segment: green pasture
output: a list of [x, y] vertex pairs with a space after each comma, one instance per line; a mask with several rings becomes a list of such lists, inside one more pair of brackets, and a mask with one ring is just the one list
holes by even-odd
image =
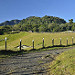
[[75, 75], [75, 49], [67, 51], [66, 51], [60, 55], [56, 57], [56, 58], [50, 65], [50, 67], [48, 75]]
[[[54, 39], [54, 45], [60, 45], [60, 37], [62, 40], [62, 45], [66, 45], [67, 44], [66, 40], [67, 42], [67, 37], [68, 39], [68, 44], [72, 44], [72, 38], [73, 36], [75, 40], [75, 33], [70, 33], [66, 32], [65, 34], [65, 32], [55, 33], [37, 33], [23, 32], [19, 32], [21, 33], [12, 34], [0, 35], [0, 40], [5, 39], [6, 36], [7, 38], [7, 49], [12, 50], [16, 50], [14, 51], [19, 50], [19, 49], [15, 47], [19, 46], [20, 40], [21, 38], [22, 42], [23, 45], [32, 46], [32, 40], [34, 40], [34, 45], [36, 50], [37, 49], [42, 48], [42, 43], [44, 37], [44, 43], [45, 47], [52, 46], [52, 39]], [[0, 41], [0, 50], [6, 49], [5, 48], [5, 41]], [[29, 50], [33, 48], [32, 47], [30, 48], [25, 49], [25, 50]], [[74, 42], [75, 44], [75, 41]]]

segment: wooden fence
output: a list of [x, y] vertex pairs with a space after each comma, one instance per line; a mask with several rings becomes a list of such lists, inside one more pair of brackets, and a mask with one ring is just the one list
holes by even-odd
[[[5, 50], [7, 50], [7, 38], [5, 36]], [[42, 48], [45, 48], [45, 44], [44, 46], [45, 41], [43, 37], [42, 42]], [[35, 49], [34, 44], [35, 44], [34, 40], [32, 40], [32, 49]], [[22, 49], [21, 46], [22, 48], [22, 40], [20, 40], [20, 47], [19, 47], [21, 52]], [[70, 45], [68, 43], [68, 37], [66, 40], [66, 46]], [[60, 46], [62, 46], [62, 38], [60, 38]], [[74, 43], [74, 38], [72, 36], [72, 46]], [[55, 42], [53, 38], [52, 40], [52, 46], [54, 46], [54, 42]]]

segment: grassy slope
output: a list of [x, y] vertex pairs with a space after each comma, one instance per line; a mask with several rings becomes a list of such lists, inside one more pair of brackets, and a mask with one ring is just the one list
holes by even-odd
[[47, 74], [50, 75], [75, 75], [75, 49], [71, 50], [70, 50], [63, 53], [57, 57], [56, 56], [56, 60], [53, 61], [50, 65], [50, 73]]
[[[12, 49], [17, 50], [13, 47], [15, 47], [19, 45], [19, 40], [22, 39], [22, 44], [30, 46], [32, 46], [32, 40], [34, 40], [35, 44], [35, 48], [37, 49], [42, 47], [42, 40], [44, 37], [45, 41], [45, 46], [48, 47], [46, 46], [51, 46], [52, 45], [52, 41], [53, 37], [55, 41], [55, 45], [59, 45], [60, 44], [60, 40], [59, 42], [60, 38], [62, 38], [62, 44], [65, 45], [66, 45], [66, 38], [70, 39], [69, 40], [69, 44], [72, 44], [72, 37], [74, 37], [75, 39], [75, 33], [29, 33], [25, 32], [22, 32], [15, 34], [1, 35], [0, 34], [0, 39], [4, 39], [6, 36], [8, 39], [8, 49], [10, 49], [14, 50]], [[4, 41], [0, 42], [0, 50], [3, 49], [4, 49]]]
[[[5, 39], [6, 36], [8, 40], [7, 39], [7, 43], [8, 49], [12, 49], [19, 44], [20, 39], [25, 36], [29, 35], [31, 33], [23, 32], [19, 32], [21, 33], [12, 34], [0, 35], [0, 40]], [[4, 47], [5, 41], [0, 41], [0, 50], [4, 49]]]
[[[18, 44], [19, 46], [19, 40], [22, 39], [22, 44], [29, 45], [27, 46], [32, 46], [32, 41], [34, 38], [35, 42], [35, 48], [41, 48], [42, 46], [42, 38], [45, 38], [45, 46], [51, 46], [52, 45], [51, 41], [53, 37], [55, 40], [55, 45], [59, 45], [59, 39], [62, 38], [62, 44], [66, 45], [66, 38], [70, 39], [69, 40], [69, 44], [72, 44], [72, 37], [74, 37], [75, 39], [75, 33], [31, 33], [25, 32], [21, 32], [16, 34], [1, 35], [0, 34], [0, 39], [4, 39], [6, 36], [8, 39], [8, 49], [17, 50], [17, 49], [13, 47], [16, 47]], [[74, 73], [75, 69], [75, 50], [70, 50], [70, 51], [63, 53], [58, 57], [57, 58], [55, 61], [53, 61], [50, 67], [51, 67], [50, 71], [51, 75], [53, 74], [54, 75], [75, 75], [75, 71]], [[0, 50], [3, 49], [4, 49], [4, 41], [0, 42]], [[4, 55], [2, 56], [0, 57], [7, 57]]]

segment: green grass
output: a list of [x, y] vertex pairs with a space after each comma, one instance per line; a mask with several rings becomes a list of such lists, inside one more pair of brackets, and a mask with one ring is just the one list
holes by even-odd
[[[35, 48], [36, 49], [42, 48], [42, 43], [43, 37], [45, 41], [45, 45], [44, 43], [45, 47], [52, 46], [52, 39], [54, 39], [54, 45], [60, 45], [60, 38], [62, 38], [62, 45], [66, 45], [67, 44], [66, 41], [67, 37], [69, 41], [68, 40], [68, 44], [72, 44], [72, 37], [74, 37], [75, 39], [75, 33], [61, 33], [63, 32], [59, 33], [35, 33], [23, 32], [19, 32], [21, 33], [12, 34], [0, 35], [0, 39], [5, 39], [6, 36], [8, 38], [7, 42], [7, 46], [8, 50], [15, 50], [13, 51], [17, 50], [16, 51], [20, 49], [14, 48], [19, 45], [19, 42], [21, 38], [22, 40], [22, 44], [25, 45], [32, 46], [32, 40], [34, 40]], [[0, 50], [3, 50], [5, 46], [4, 45], [5, 42], [4, 41], [0, 41]], [[30, 50], [33, 48], [28, 48], [25, 50]], [[74, 42], [75, 44], [75, 41]]]
[[[7, 43], [7, 49], [9, 50], [5, 51], [4, 52], [5, 47], [4, 49], [5, 46], [4, 45], [5, 41], [0, 41], [0, 59], [8, 57], [15, 55], [22, 55], [24, 53], [34, 52], [37, 51], [52, 50], [62, 48], [60, 49], [65, 48], [71, 47], [72, 46], [65, 47], [66, 43], [66, 38], [68, 38], [68, 44], [71, 45], [72, 43], [72, 37], [73, 37], [75, 38], [75, 33], [61, 33], [63, 32], [59, 33], [35, 33], [23, 32], [19, 32], [21, 33], [12, 34], [0, 35], [0, 40], [3, 39], [5, 39], [6, 36], [8, 38]], [[51, 68], [50, 71], [51, 74], [49, 75], [75, 75], [75, 71], [74, 73], [75, 69], [75, 50], [71, 50], [66, 52], [65, 52], [58, 56], [55, 61], [53, 61], [50, 67]], [[21, 38], [22, 40], [22, 44], [30, 46], [32, 46], [32, 40], [34, 40], [35, 48], [35, 50], [32, 50], [32, 48], [25, 49], [25, 50], [20, 52], [19, 49], [15, 48], [15, 47], [19, 45], [19, 42]], [[43, 37], [45, 41], [45, 48], [42, 48], [42, 41]], [[54, 39], [55, 43], [54, 41], [54, 45], [57, 45], [54, 47], [52, 47], [52, 39]], [[64, 46], [60, 46], [60, 38], [62, 38], [62, 45]], [[75, 44], [75, 39], [74, 41]], [[30, 50], [32, 51], [29, 51]], [[41, 61], [40, 62], [41, 64]]]
[[[52, 39], [54, 39], [54, 45], [60, 45], [60, 38], [62, 38], [62, 45], [66, 45], [67, 44], [66, 41], [67, 37], [68, 39], [68, 44], [72, 44], [72, 37], [74, 37], [75, 39], [75, 33], [61, 33], [63, 32], [59, 33], [35, 33], [23, 32], [19, 32], [21, 33], [12, 34], [0, 35], [0, 40], [3, 39], [5, 39], [6, 36], [8, 38], [7, 42], [7, 46], [8, 50], [15, 50], [13, 51], [17, 50], [16, 51], [20, 49], [14, 48], [19, 45], [20, 39], [22, 39], [22, 44], [25, 45], [32, 46], [32, 40], [34, 40], [35, 49], [43, 48], [42, 47], [42, 41], [44, 37], [45, 42], [44, 46], [45, 44], [45, 47], [52, 46]], [[0, 50], [6, 49], [5, 48], [5, 44], [4, 46], [5, 42], [6, 41], [0, 41]], [[33, 48], [31, 48], [26, 49], [29, 50]], [[75, 44], [75, 41], [74, 42]]]
[[[6, 36], [8, 38], [7, 43], [7, 49], [9, 50], [5, 51], [4, 48], [5, 50], [4, 46], [5, 47], [4, 45], [5, 41], [0, 41], [0, 59], [8, 57], [15, 55], [21, 55], [25, 53], [40, 51], [48, 50], [52, 50], [62, 48], [60, 49], [65, 48], [71, 47], [72, 46], [65, 47], [66, 43], [66, 38], [68, 38], [68, 44], [71, 45], [72, 43], [72, 37], [73, 37], [75, 38], [75, 33], [35, 33], [23, 32], [19, 32], [21, 33], [12, 34], [0, 35], [0, 40], [3, 39], [5, 39]], [[75, 50], [70, 50], [68, 51], [63, 53], [57, 57], [55, 61], [53, 61], [50, 67], [51, 68], [50, 71], [51, 74], [49, 75], [75, 75]], [[22, 44], [30, 46], [32, 46], [32, 40], [34, 40], [35, 48], [35, 50], [32, 50], [32, 48], [25, 49], [25, 50], [20, 52], [19, 49], [15, 48], [15, 47], [19, 45], [19, 42], [21, 38], [22, 40]], [[45, 41], [45, 48], [42, 48], [42, 41], [43, 37]], [[53, 47], [52, 47], [52, 39], [54, 39], [55, 43], [53, 44], [57, 46]], [[60, 46], [60, 38], [62, 38], [62, 45], [64, 46]], [[74, 44], [75, 42], [75, 41], [74, 39]], [[32, 51], [29, 51], [30, 50]], [[41, 61], [40, 62], [41, 64]]]
[[50, 65], [50, 70], [49, 68], [50, 73], [47, 74], [50, 75], [75, 75], [75, 49], [67, 51], [66, 51], [60, 55], [56, 57], [56, 58]]
[[[7, 37], [7, 45], [8, 49], [15, 50], [17, 49], [13, 48], [18, 45], [19, 45], [19, 42], [21, 38], [26, 36], [30, 34], [31, 33], [23, 32], [19, 32], [21, 33], [12, 34], [0, 35], [0, 40], [2, 39], [6, 39], [4, 38]], [[0, 41], [0, 49], [1, 50], [6, 49], [4, 48], [5, 46], [5, 41]]]

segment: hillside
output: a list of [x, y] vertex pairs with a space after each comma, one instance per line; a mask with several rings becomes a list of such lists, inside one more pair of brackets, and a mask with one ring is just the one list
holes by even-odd
[[62, 23], [66, 23], [66, 21], [65, 20], [58, 17], [48, 16], [47, 15], [43, 17], [39, 17], [31, 16], [27, 18], [22, 20], [20, 23], [21, 24], [25, 24], [23, 23], [28, 24], [43, 24], [56, 23], [61, 24]]
[[49, 69], [50, 67], [48, 75], [75, 75], [75, 63], [74, 65], [75, 61], [75, 48], [73, 49], [68, 50], [70, 51], [66, 51], [58, 56], [57, 56], [55, 60], [51, 63]]
[[9, 25], [14, 25], [19, 23], [21, 21], [19, 20], [13, 20], [9, 21], [6, 21], [2, 23], [0, 23], [0, 26]]
[[40, 17], [31, 16], [27, 18], [22, 20], [19, 20], [15, 19], [17, 20], [6, 21], [2, 23], [0, 23], [0, 26], [9, 25], [22, 24], [45, 24], [46, 23], [47, 24], [52, 23], [56, 23], [61, 24], [62, 23], [66, 23], [66, 21], [65, 20], [58, 17], [49, 16], [45, 16], [41, 18], [42, 17]]
[[74, 31], [75, 29], [75, 23], [73, 23], [73, 19], [69, 20], [69, 23], [67, 23], [64, 19], [58, 18], [60, 17], [49, 16], [45, 15], [47, 16], [41, 17], [31, 16], [25, 19], [21, 20], [15, 20], [7, 21], [3, 23], [0, 24], [1, 26], [4, 25], [3, 27], [0, 27], [1, 29], [1, 33], [3, 31], [4, 32], [8, 32], [13, 30], [14, 31], [25, 31], [29, 32], [27, 31], [38, 32], [57, 32], [68, 31], [69, 30]]

